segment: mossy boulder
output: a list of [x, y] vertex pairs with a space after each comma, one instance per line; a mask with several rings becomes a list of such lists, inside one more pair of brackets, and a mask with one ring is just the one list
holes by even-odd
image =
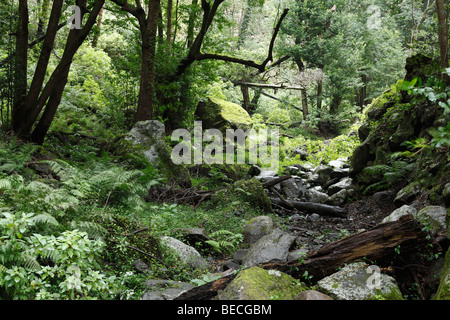
[[196, 111], [196, 115], [202, 122], [203, 129], [217, 129], [223, 132], [227, 129], [239, 129], [248, 130], [253, 127], [253, 121], [247, 111], [239, 105], [228, 101], [213, 97], [209, 97], [207, 100], [199, 103]]
[[276, 270], [267, 270], [257, 267], [242, 270], [237, 277], [222, 291], [218, 293], [217, 300], [271, 300], [275, 299], [280, 300], [294, 300], [297, 294], [307, 289], [304, 284], [303, 284], [289, 275]]

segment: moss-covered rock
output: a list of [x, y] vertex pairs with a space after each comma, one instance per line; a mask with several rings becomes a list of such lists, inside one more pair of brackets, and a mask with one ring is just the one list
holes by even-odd
[[293, 300], [298, 293], [307, 289], [304, 284], [301, 283], [292, 277], [279, 271], [271, 270], [267, 270], [257, 267], [242, 270], [237, 277], [222, 291], [217, 296], [218, 300]]
[[[432, 60], [422, 56], [416, 56], [409, 59], [406, 67], [407, 71], [407, 76], [385, 92], [370, 105], [367, 112], [367, 119], [361, 130], [361, 136], [364, 140], [356, 149], [351, 159], [350, 175], [353, 179], [358, 190], [367, 194], [384, 189], [394, 189], [399, 190], [414, 181], [420, 181], [421, 188], [428, 196], [430, 203], [439, 205], [445, 200], [444, 187], [449, 181], [450, 168], [448, 154], [445, 149], [441, 147], [435, 148], [432, 142], [433, 134], [438, 128], [446, 125], [450, 119], [449, 115], [445, 115], [442, 108], [437, 101], [432, 102], [421, 95], [414, 95], [405, 90], [405, 81], [410, 81], [417, 77], [422, 78], [423, 82], [432, 75], [435, 66]], [[414, 201], [418, 193], [414, 193], [411, 198], [396, 205], [401, 205]]]
[[202, 121], [202, 125], [204, 129], [217, 129], [223, 132], [227, 129], [239, 129], [248, 130], [253, 127], [253, 121], [247, 111], [239, 105], [218, 98], [210, 97], [204, 102], [199, 102], [196, 112], [196, 116]]

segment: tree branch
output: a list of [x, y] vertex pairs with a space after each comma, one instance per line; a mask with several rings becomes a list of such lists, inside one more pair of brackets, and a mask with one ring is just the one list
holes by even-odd
[[[180, 77], [187, 69], [190, 65], [196, 61], [209, 60], [219, 60], [243, 65], [254, 68], [261, 72], [264, 72], [268, 63], [273, 60], [273, 53], [274, 45], [282, 23], [289, 11], [289, 9], [285, 9], [278, 22], [275, 28], [270, 44], [267, 58], [260, 64], [254, 61], [248, 60], [217, 54], [201, 53], [201, 49], [203, 41], [216, 13], [219, 6], [225, 0], [215, 0], [212, 7], [206, 0], [202, 0], [202, 6], [204, 13], [202, 27], [193, 44], [190, 49], [188, 56], [182, 60], [178, 67], [175, 77], [176, 78]], [[287, 59], [286, 57], [282, 59]]]

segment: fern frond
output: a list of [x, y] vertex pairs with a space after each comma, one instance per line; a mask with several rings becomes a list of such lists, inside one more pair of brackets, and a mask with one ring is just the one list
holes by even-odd
[[38, 223], [54, 225], [55, 226], [59, 225], [58, 221], [51, 215], [47, 213], [43, 213], [32, 217], [31, 219], [34, 223], [38, 224]]
[[29, 255], [23, 254], [22, 255], [22, 264], [25, 269], [38, 270], [42, 269], [41, 268], [41, 267], [37, 260], [33, 257]]
[[11, 187], [11, 182], [7, 179], [1, 179], [0, 182], [0, 190], [7, 190], [11, 189], [12, 185]]
[[95, 222], [89, 221], [75, 221], [75, 220], [71, 222], [71, 229], [75, 230], [79, 230], [87, 233], [89, 237], [97, 240], [102, 238], [107, 234], [107, 230], [101, 225]]

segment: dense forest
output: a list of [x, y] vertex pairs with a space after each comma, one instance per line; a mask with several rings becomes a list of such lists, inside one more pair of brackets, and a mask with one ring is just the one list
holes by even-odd
[[[0, 0], [0, 300], [170, 300], [174, 299], [273, 300], [450, 299], [449, 209], [450, 203], [450, 121], [449, 2], [443, 0], [64, 0]], [[346, 268], [357, 274], [350, 284], [330, 284], [329, 277]], [[360, 297], [353, 286], [362, 286], [370, 292]], [[368, 268], [363, 283], [357, 273]]]

